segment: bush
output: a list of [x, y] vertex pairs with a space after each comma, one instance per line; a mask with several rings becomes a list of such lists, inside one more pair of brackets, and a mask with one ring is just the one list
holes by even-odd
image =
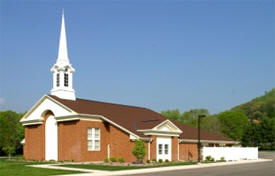
[[117, 162], [117, 159], [114, 157], [110, 157], [110, 161], [113, 162]]
[[148, 160], [145, 162], [149, 164], [150, 162], [150, 160]]
[[143, 158], [144, 158], [146, 154], [146, 150], [144, 142], [141, 140], [136, 140], [134, 144], [134, 147], [132, 151], [133, 155], [137, 158], [137, 163], [141, 163], [143, 162]]
[[211, 156], [206, 156], [205, 161], [212, 162], [214, 161], [214, 158]]
[[165, 161], [166, 163], [170, 161], [168, 160], [167, 158]]
[[124, 163], [125, 161], [123, 157], [121, 157], [117, 160], [121, 163]]
[[152, 159], [153, 162], [156, 162], [156, 159]]
[[224, 162], [225, 161], [225, 157], [221, 157], [220, 160], [220, 161]]
[[108, 163], [109, 162], [109, 158], [104, 158], [104, 163]]
[[164, 161], [161, 159], [159, 159], [158, 162], [161, 163]]

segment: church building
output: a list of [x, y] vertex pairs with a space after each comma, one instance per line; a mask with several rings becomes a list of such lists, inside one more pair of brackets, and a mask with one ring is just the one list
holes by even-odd
[[[25, 130], [25, 138], [22, 142], [24, 146], [24, 159], [49, 160], [98, 161], [102, 161], [106, 158], [114, 157], [118, 158], [122, 157], [128, 162], [137, 160], [132, 153], [134, 141], [139, 139], [144, 141], [146, 148], [146, 155], [144, 160], [160, 159], [173, 161], [180, 160], [196, 160], [198, 155], [197, 152], [198, 146], [197, 129], [187, 125], [174, 121], [170, 120], [162, 115], [147, 108], [95, 101], [77, 98], [73, 86], [73, 75], [75, 70], [71, 64], [68, 56], [64, 14], [62, 14], [61, 30], [60, 35], [59, 48], [57, 60], [51, 69], [53, 76], [53, 87], [50, 94], [44, 95], [25, 115], [20, 121], [23, 125]], [[236, 143], [236, 141], [207, 131], [201, 130], [201, 141], [203, 145], [214, 146], [229, 146]]]

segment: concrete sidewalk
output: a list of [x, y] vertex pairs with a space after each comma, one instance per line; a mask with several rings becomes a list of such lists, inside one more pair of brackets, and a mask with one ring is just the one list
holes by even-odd
[[86, 169], [72, 168], [57, 166], [57, 164], [52, 164], [32, 165], [28, 165], [32, 167], [42, 168], [55, 169], [66, 170], [79, 171], [86, 172], [88, 173], [60, 175], [63, 176], [100, 176], [121, 175], [128, 175], [135, 174], [150, 173], [157, 172], [170, 171], [181, 170], [190, 169], [203, 168], [221, 166], [235, 165], [244, 164], [254, 163], [272, 161], [271, 159], [260, 159], [256, 160], [249, 160], [235, 161], [229, 162], [213, 163], [201, 164], [191, 165], [177, 166], [161, 167], [153, 168], [135, 169], [131, 170], [113, 171], [106, 171], [94, 170]]

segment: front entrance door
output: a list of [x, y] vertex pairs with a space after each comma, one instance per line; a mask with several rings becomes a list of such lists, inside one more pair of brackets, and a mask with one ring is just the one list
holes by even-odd
[[45, 132], [45, 160], [57, 160], [58, 158], [58, 133], [57, 122], [54, 117], [54, 116], [50, 115], [46, 121]]
[[167, 158], [167, 160], [171, 161], [171, 137], [157, 137], [157, 149], [156, 153], [157, 151], [156, 157], [157, 155], [157, 160], [162, 159], [164, 162]]

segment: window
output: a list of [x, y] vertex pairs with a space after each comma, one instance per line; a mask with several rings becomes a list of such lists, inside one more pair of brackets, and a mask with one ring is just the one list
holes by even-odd
[[158, 154], [162, 154], [162, 144], [159, 144], [158, 147]]
[[168, 144], [165, 144], [164, 150], [165, 154], [168, 154]]
[[56, 86], [59, 87], [60, 83], [60, 76], [59, 72], [56, 76]]
[[99, 151], [100, 149], [100, 129], [98, 128], [88, 128], [87, 133], [87, 139], [88, 151]]
[[68, 74], [66, 73], [64, 73], [64, 86], [67, 87], [68, 87]]

